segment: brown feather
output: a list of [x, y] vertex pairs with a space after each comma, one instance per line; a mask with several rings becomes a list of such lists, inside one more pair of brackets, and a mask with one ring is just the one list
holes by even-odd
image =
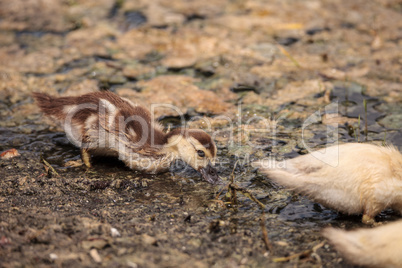
[[[72, 122], [83, 125], [89, 116], [93, 114], [100, 115], [100, 100], [103, 99], [108, 101], [116, 107], [118, 107], [119, 112], [116, 114], [116, 118], [120, 117], [126, 122], [124, 132], [129, 134], [128, 129], [134, 130], [136, 137], [129, 142], [135, 143], [139, 141], [146, 135], [146, 141], [141, 148], [152, 147], [161, 147], [166, 141], [165, 134], [158, 128], [154, 127], [150, 112], [145, 108], [141, 106], [135, 106], [111, 92], [104, 91], [102, 92], [96, 92], [74, 97], [53, 97], [44, 93], [33, 93], [33, 96], [41, 109], [47, 116], [55, 116], [57, 119], [62, 121], [66, 119], [66, 115], [63, 110], [66, 107], [72, 105], [85, 105], [86, 108], [78, 110], [72, 118]], [[118, 129], [110, 129], [102, 123], [108, 121], [104, 118], [99, 118], [100, 125], [110, 132], [116, 134], [122, 131]], [[138, 118], [142, 119], [146, 123], [144, 126], [139, 123]], [[127, 135], [128, 139], [133, 136]], [[134, 114], [136, 118], [132, 118]]]

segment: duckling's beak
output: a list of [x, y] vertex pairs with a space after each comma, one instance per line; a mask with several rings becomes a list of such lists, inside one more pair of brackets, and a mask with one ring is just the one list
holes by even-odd
[[218, 175], [216, 169], [210, 164], [212, 163], [207, 163], [209, 164], [205, 167], [198, 168], [202, 178], [203, 179], [209, 183], [214, 184], [222, 184], [222, 181]]

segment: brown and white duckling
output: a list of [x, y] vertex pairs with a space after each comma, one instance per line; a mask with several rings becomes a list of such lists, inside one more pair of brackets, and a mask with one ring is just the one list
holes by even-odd
[[355, 265], [374, 267], [402, 267], [402, 221], [399, 221], [373, 228], [362, 228], [351, 231], [346, 231], [333, 228], [327, 228], [323, 230], [323, 234], [335, 248], [339, 252], [345, 257], [347, 261]]
[[253, 165], [260, 167], [260, 171], [265, 174], [272, 180], [298, 193], [306, 195], [311, 199], [325, 206], [347, 214], [363, 214], [362, 222], [367, 224], [375, 223], [374, 217], [387, 207], [402, 213], [402, 155], [396, 148], [357, 143], [349, 143], [326, 148], [288, 160], [277, 162], [264, 159], [254, 163]]
[[168, 133], [163, 132], [162, 126], [152, 120], [150, 112], [144, 107], [133, 104], [130, 100], [124, 99], [111, 92], [104, 91], [91, 93], [76, 97], [55, 97], [42, 93], [33, 93], [34, 98], [44, 114], [51, 117], [62, 124], [69, 140], [76, 146], [81, 148], [83, 162], [90, 168], [90, 154], [116, 156], [132, 169], [154, 174], [167, 171], [174, 160], [181, 159], [192, 167], [200, 172], [203, 179], [210, 183], [216, 183], [221, 182], [213, 166], [216, 156], [216, 146], [210, 135], [199, 129], [176, 129]]

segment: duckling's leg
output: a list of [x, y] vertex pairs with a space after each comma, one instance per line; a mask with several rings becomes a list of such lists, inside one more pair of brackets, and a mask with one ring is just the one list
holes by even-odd
[[379, 213], [386, 208], [379, 203], [372, 200], [370, 201], [372, 202], [367, 202], [365, 206], [364, 213], [363, 211], [362, 223], [365, 224], [374, 226], [378, 225], [375, 220], [375, 216], [379, 214]]
[[84, 164], [89, 168], [91, 167], [91, 165], [90, 160], [91, 156], [88, 149], [86, 148], [82, 148], [81, 151], [81, 157]]
[[362, 223], [365, 224], [369, 225], [373, 225], [375, 224], [375, 220], [373, 216], [369, 216], [369, 215], [364, 213], [362, 219]]
[[365, 202], [363, 212], [362, 223], [374, 226], [380, 225], [375, 221], [375, 216], [377, 215], [387, 207], [386, 205], [381, 202], [378, 202], [376, 198], [375, 199], [374, 194], [371, 194], [371, 195], [364, 198]]

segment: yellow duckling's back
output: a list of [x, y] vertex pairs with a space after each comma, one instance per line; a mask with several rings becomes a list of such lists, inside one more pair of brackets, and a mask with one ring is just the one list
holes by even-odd
[[268, 176], [268, 178], [298, 193], [306, 195], [313, 200], [338, 211], [349, 214], [358, 214], [363, 213], [363, 223], [373, 223], [376, 215], [386, 208], [392, 208], [402, 213], [402, 155], [396, 148], [357, 143], [349, 143], [326, 148], [292, 159], [279, 162], [267, 160], [261, 160], [253, 164], [260, 167], [260, 171]]

